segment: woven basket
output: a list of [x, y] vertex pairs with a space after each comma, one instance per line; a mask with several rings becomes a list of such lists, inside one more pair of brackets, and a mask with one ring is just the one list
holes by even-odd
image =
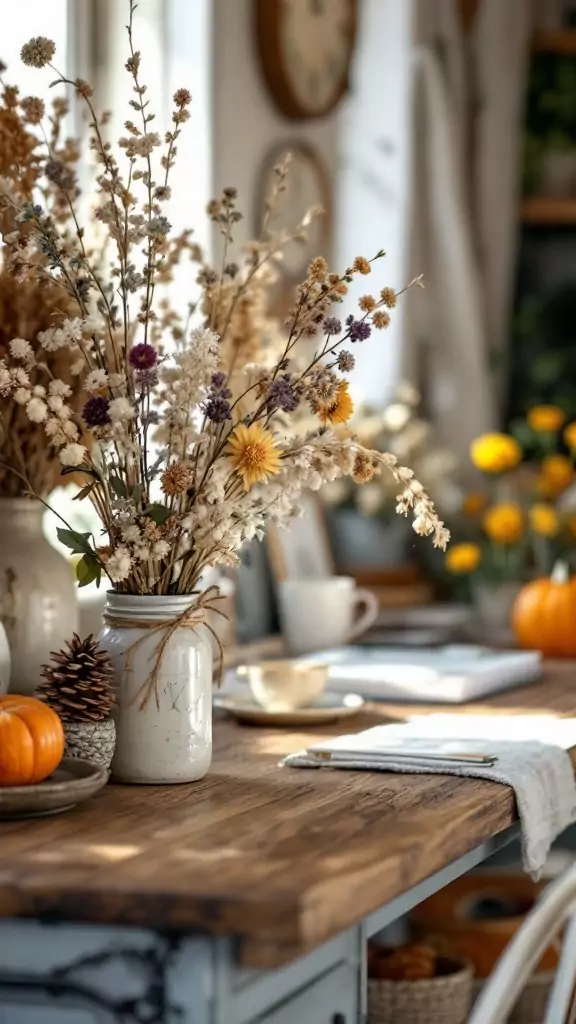
[[440, 974], [434, 978], [411, 981], [368, 980], [368, 1024], [466, 1024], [471, 1007], [473, 990], [473, 973], [471, 965], [465, 960], [440, 956], [437, 961]]
[[[507, 1020], [507, 1024], [540, 1024], [544, 1020], [547, 1003], [555, 974], [554, 971], [538, 972], [527, 982]], [[473, 986], [474, 1002], [478, 996], [485, 983], [483, 980], [475, 980]]]
[[64, 723], [65, 739], [65, 755], [73, 758], [86, 760], [97, 766], [109, 770], [114, 752], [116, 741], [115, 723], [111, 718], [100, 722], [68, 722]]

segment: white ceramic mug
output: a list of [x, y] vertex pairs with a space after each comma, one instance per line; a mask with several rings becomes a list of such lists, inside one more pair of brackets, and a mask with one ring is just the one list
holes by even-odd
[[[345, 644], [362, 634], [373, 624], [380, 612], [377, 597], [369, 590], [357, 589], [353, 577], [333, 576], [321, 579], [287, 580], [281, 582], [279, 590], [279, 608], [282, 631], [289, 651], [295, 654], [301, 654], [317, 650], [322, 650]], [[365, 609], [358, 615], [359, 606]]]

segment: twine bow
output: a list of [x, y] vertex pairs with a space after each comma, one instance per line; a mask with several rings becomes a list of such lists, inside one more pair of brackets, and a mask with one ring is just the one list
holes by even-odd
[[137, 629], [146, 630], [145, 634], [133, 642], [124, 652], [126, 672], [132, 672], [132, 658], [134, 651], [147, 635], [164, 631], [164, 635], [159, 640], [156, 650], [153, 666], [148, 676], [133, 698], [133, 702], [142, 695], [138, 710], [145, 710], [152, 693], [159, 710], [158, 675], [162, 659], [168, 643], [178, 628], [186, 628], [196, 631], [198, 626], [204, 625], [215, 639], [218, 650], [217, 686], [221, 683], [224, 653], [219, 637], [207, 619], [209, 612], [217, 614], [227, 620], [228, 616], [216, 606], [216, 602], [223, 600], [225, 596], [220, 594], [218, 586], [213, 585], [203, 592], [193, 592], [191, 596], [197, 596], [192, 604], [179, 615], [174, 618], [160, 621], [148, 620], [130, 620], [105, 614], [104, 619], [105, 624], [117, 629]]

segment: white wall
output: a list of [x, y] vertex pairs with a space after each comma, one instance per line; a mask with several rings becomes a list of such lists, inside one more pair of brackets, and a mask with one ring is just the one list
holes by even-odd
[[[353, 309], [356, 298], [371, 286], [389, 284], [399, 289], [405, 282], [406, 274], [409, 173], [409, 95], [412, 0], [360, 0], [360, 21], [350, 96], [335, 113], [322, 120], [298, 122], [286, 120], [275, 107], [261, 76], [255, 44], [252, 20], [252, 0], [213, 0], [213, 151], [215, 192], [227, 185], [236, 185], [245, 220], [236, 234], [239, 240], [252, 237], [256, 227], [259, 174], [265, 154], [274, 146], [295, 139], [304, 139], [320, 151], [333, 184], [334, 212], [334, 236], [332, 257], [335, 267], [342, 269], [357, 255], [372, 255], [382, 247], [389, 253], [373, 278], [360, 281], [360, 290], [350, 296], [347, 311]], [[358, 365], [351, 381], [356, 399], [381, 405], [398, 377], [403, 311], [399, 308], [391, 328], [355, 349]]]
[[[343, 265], [357, 255], [371, 257], [382, 248], [387, 256], [378, 262], [371, 276], [359, 279], [350, 295], [351, 300], [368, 292], [377, 292], [384, 284], [400, 289], [407, 279], [410, 172], [410, 95], [413, 0], [361, 0], [357, 56], [354, 67], [351, 93], [341, 109], [341, 130], [340, 134], [341, 168], [339, 184], [336, 251], [339, 264]], [[399, 377], [405, 300], [401, 301], [393, 316], [391, 326], [384, 332], [374, 332], [370, 340], [353, 348], [358, 365], [352, 376], [352, 389], [355, 399], [380, 407], [389, 395]]]
[[236, 234], [238, 240], [254, 238], [258, 209], [256, 199], [260, 172], [265, 155], [276, 145], [304, 139], [318, 150], [331, 177], [335, 175], [338, 144], [338, 115], [310, 122], [289, 121], [275, 108], [260, 71], [253, 29], [253, 0], [213, 0], [213, 84], [214, 178], [215, 192], [228, 185], [237, 186], [239, 193], [239, 206], [246, 217]]

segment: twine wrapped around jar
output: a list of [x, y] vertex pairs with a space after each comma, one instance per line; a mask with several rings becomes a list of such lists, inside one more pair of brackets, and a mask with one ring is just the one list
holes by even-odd
[[[218, 651], [218, 662], [217, 685], [221, 682], [224, 652], [219, 637], [208, 620], [208, 613], [212, 612], [226, 619], [227, 615], [214, 605], [224, 599], [217, 585], [211, 585], [204, 593], [194, 592], [189, 596], [196, 598], [193, 603], [175, 618], [159, 621], [138, 619], [134, 621], [105, 613], [103, 617], [104, 624], [115, 629], [136, 629], [154, 633], [163, 631], [163, 635], [159, 640], [153, 666], [148, 676], [135, 696], [134, 701], [142, 695], [139, 706], [140, 710], [144, 710], [153, 692], [158, 709], [159, 708], [158, 681], [158, 673], [166, 647], [176, 630], [180, 628], [188, 628], [194, 631], [201, 625], [207, 628], [216, 642]], [[124, 651], [126, 672], [132, 671], [131, 659], [135, 649], [146, 638], [146, 632]]]

